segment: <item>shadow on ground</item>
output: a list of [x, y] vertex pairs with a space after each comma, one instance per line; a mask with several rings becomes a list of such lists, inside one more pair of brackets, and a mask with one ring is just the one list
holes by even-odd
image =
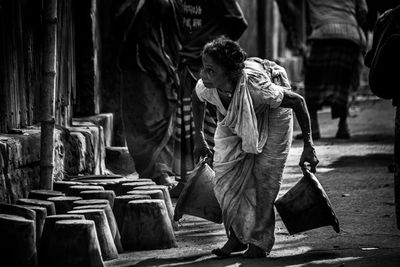
[[[400, 253], [400, 249], [384, 249], [374, 248], [370, 250], [354, 249], [342, 249], [326, 251], [310, 251], [302, 254], [280, 257], [271, 257], [260, 259], [245, 259], [239, 254], [223, 259], [219, 259], [206, 253], [200, 254], [193, 256], [174, 258], [169, 258], [147, 259], [131, 265], [126, 266], [214, 266], [274, 266], [278, 267], [283, 266], [386, 266], [400, 266]], [[393, 256], [397, 253], [399, 256]]]
[[372, 154], [360, 155], [342, 156], [327, 166], [331, 168], [350, 167], [352, 166], [361, 167], [365, 166], [366, 167], [387, 166], [393, 162], [393, 154], [379, 153], [370, 153]]

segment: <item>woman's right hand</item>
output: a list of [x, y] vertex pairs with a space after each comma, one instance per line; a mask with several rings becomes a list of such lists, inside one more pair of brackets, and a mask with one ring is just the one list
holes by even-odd
[[202, 137], [200, 140], [200, 138], [195, 142], [194, 149], [194, 159], [196, 163], [200, 161], [199, 160], [203, 158], [207, 158], [210, 160], [214, 159], [213, 158], [213, 154], [211, 150], [204, 139]]

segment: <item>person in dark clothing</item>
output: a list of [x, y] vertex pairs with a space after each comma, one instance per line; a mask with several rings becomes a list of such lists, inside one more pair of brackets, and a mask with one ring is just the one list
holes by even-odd
[[400, 1], [382, 1], [374, 4], [371, 13], [380, 15], [377, 20], [373, 23], [373, 40], [371, 49], [366, 53], [364, 64], [370, 68], [369, 75], [369, 84], [372, 92], [379, 97], [386, 99], [392, 99], [392, 104], [396, 107], [395, 124], [394, 157], [393, 165], [388, 166], [394, 171], [394, 181], [395, 207], [397, 222], [397, 228], [400, 229], [400, 107], [400, 101], [399, 86], [397, 77], [399, 74], [398, 68], [393, 67], [400, 61]]
[[348, 113], [348, 101], [350, 93], [358, 89], [361, 70], [362, 68], [362, 53], [364, 53], [366, 48], [366, 38], [365, 34], [366, 22], [367, 8], [365, 0], [337, 0], [333, 1], [313, 0], [307, 0], [311, 27], [312, 31], [309, 39], [311, 42], [310, 55], [308, 59], [305, 74], [305, 95], [312, 123], [312, 132], [315, 139], [320, 138], [320, 133], [317, 115], [317, 111], [324, 105], [330, 105], [332, 119], [339, 118], [338, 128], [336, 138], [350, 138], [350, 132], [347, 121]]
[[367, 5], [368, 7], [367, 22], [368, 26], [368, 30], [372, 31], [379, 16], [384, 13], [384, 12], [397, 6], [400, 5], [400, 0], [378, 0], [380, 1], [374, 0], [366, 0]]
[[194, 151], [204, 150], [209, 148], [213, 149], [214, 143], [213, 139], [216, 126], [216, 110], [211, 106], [207, 107], [205, 122], [205, 142], [202, 147], [194, 146], [200, 142], [195, 142], [194, 127], [191, 103], [191, 94], [197, 82], [202, 64], [201, 57], [201, 53], [204, 46], [207, 42], [214, 39], [219, 36], [224, 35], [233, 40], [237, 40], [243, 33], [247, 27], [247, 23], [244, 17], [241, 9], [236, 0], [182, 0], [182, 19], [181, 17], [182, 48], [180, 51], [180, 59], [178, 69], [180, 84], [178, 95], [178, 104], [177, 121], [175, 135], [175, 159], [174, 169], [180, 174], [182, 181], [186, 180], [186, 173], [195, 167], [194, 156]]
[[[331, 107], [331, 113], [332, 119], [339, 118], [338, 129], [335, 138], [350, 138], [350, 132], [347, 121], [349, 100], [350, 94], [358, 88], [362, 66], [362, 58], [366, 48], [366, 26], [367, 8], [365, 0], [334, 0], [330, 1], [320, 0], [305, 0], [301, 1], [289, 0], [277, 0], [280, 10], [283, 23], [289, 34], [289, 43], [292, 49], [301, 51], [305, 58], [305, 76], [304, 80], [305, 96], [312, 122], [312, 132], [314, 139], [320, 139], [320, 132], [317, 111], [326, 105]], [[303, 42], [304, 37], [299, 34], [305, 31], [307, 35], [307, 43]], [[305, 26], [297, 21], [305, 21]], [[299, 13], [299, 8], [306, 11]], [[300, 134], [297, 138], [302, 138]]]
[[140, 178], [152, 178], [156, 183], [173, 187], [176, 183], [173, 177], [173, 141], [172, 137], [175, 120], [175, 113], [178, 102], [177, 96], [178, 78], [175, 71], [178, 59], [178, 52], [180, 48], [179, 31], [179, 25], [177, 13], [178, 6], [175, 0], [133, 0], [115, 2], [114, 13], [116, 20], [115, 33], [119, 42], [119, 67], [121, 71], [121, 103], [125, 137], [128, 149], [134, 161], [136, 170]]

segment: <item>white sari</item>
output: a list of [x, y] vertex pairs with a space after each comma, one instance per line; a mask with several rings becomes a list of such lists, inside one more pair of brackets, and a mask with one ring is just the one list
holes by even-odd
[[[274, 244], [274, 234], [275, 222], [274, 203], [280, 187], [284, 167], [291, 143], [292, 135], [292, 109], [278, 108], [283, 98], [283, 87], [271, 87], [271, 79], [272, 69], [278, 65], [273, 62], [256, 58], [251, 58], [246, 61], [245, 69], [227, 110], [223, 106], [216, 89], [205, 88], [200, 79], [195, 89], [200, 100], [216, 105], [219, 112], [219, 120], [215, 135], [215, 148], [214, 161], [215, 181], [214, 192], [222, 210], [224, 226], [227, 232], [231, 227], [241, 242], [247, 244], [251, 243], [269, 252]], [[285, 77], [280, 77], [282, 82], [288, 87], [289, 83]]]

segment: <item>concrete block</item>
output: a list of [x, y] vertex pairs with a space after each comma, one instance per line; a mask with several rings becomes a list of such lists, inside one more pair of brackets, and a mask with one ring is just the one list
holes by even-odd
[[91, 122], [97, 125], [98, 126], [103, 128], [104, 136], [104, 142], [106, 147], [112, 146], [113, 140], [113, 122], [114, 118], [113, 117], [113, 113], [101, 113], [103, 114], [99, 114], [91, 116], [77, 118], [73, 118], [73, 125], [76, 125], [77, 123], [84, 122]]
[[[0, 201], [10, 203], [14, 203], [20, 198], [26, 198], [30, 190], [39, 188], [40, 180], [40, 126], [31, 126], [25, 129], [18, 129], [12, 134], [0, 134]], [[56, 126], [54, 133], [54, 162], [53, 181], [59, 181], [63, 180], [65, 175], [70, 176], [97, 174], [104, 174], [105, 170], [105, 155], [104, 136], [102, 128], [90, 122], [82, 122], [83, 126], [67, 128]]]
[[9, 194], [6, 186], [6, 182], [5, 175], [2, 173], [0, 173], [0, 202], [9, 203], [10, 201]]
[[25, 167], [17, 169], [13, 169], [9, 170], [5, 177], [7, 187], [9, 202], [14, 204], [20, 198], [27, 198], [29, 191], [33, 188], [38, 188], [39, 186], [40, 173], [40, 169], [38, 165], [35, 166]]
[[78, 122], [74, 122], [74, 126], [67, 128], [72, 132], [76, 133], [77, 132], [84, 134], [87, 143], [85, 149], [87, 153], [93, 153], [93, 160], [94, 158], [93, 165], [93, 171], [90, 173], [97, 174], [104, 174], [105, 170], [105, 152], [104, 133], [102, 128], [91, 122], [80, 121]]
[[40, 128], [31, 128], [27, 129], [21, 130], [21, 134], [0, 134], [0, 138], [2, 159], [3, 162], [0, 167], [8, 167], [8, 169], [15, 169], [36, 162], [40, 162]]

